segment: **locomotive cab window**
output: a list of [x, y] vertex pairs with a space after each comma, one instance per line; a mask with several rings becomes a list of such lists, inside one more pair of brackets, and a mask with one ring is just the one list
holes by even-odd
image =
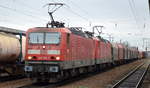
[[35, 44], [39, 44], [44, 43], [44, 33], [30, 33], [29, 36], [29, 43]]
[[60, 42], [60, 33], [56, 32], [49, 32], [47, 33], [30, 33], [29, 36], [29, 43], [34, 44], [59, 44]]
[[45, 33], [45, 44], [59, 44], [60, 42], [60, 33], [56, 32], [51, 32], [49, 33]]

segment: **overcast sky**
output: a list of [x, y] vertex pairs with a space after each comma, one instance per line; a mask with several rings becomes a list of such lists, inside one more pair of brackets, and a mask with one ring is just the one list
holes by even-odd
[[[0, 0], [0, 26], [4, 26], [23, 30], [27, 30], [28, 28], [40, 26], [46, 26], [46, 24], [49, 20], [49, 17], [47, 13], [47, 7], [42, 7], [46, 4], [52, 2], [62, 2], [66, 4], [63, 8], [59, 9], [54, 15], [55, 20], [64, 21], [66, 24], [66, 26], [78, 26], [83, 27], [90, 31], [92, 26], [97, 25], [103, 25], [104, 27], [102, 36], [108, 39], [106, 34], [110, 34], [114, 37], [114, 41], [117, 42], [122, 41], [127, 41], [132, 45], [139, 46], [141, 50], [143, 48], [143, 44], [142, 39], [145, 38], [150, 38], [150, 32], [149, 28], [150, 22], [149, 18], [148, 5], [148, 0]], [[91, 26], [90, 25], [91, 22]]]

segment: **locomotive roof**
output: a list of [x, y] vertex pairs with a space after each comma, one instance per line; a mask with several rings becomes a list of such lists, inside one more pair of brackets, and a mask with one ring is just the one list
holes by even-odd
[[83, 32], [81, 27], [70, 27], [69, 29], [73, 34], [77, 35], [88, 38], [92, 38], [84, 32]]
[[106, 43], [110, 43], [108, 40], [103, 38], [104, 37], [98, 36], [96, 37], [101, 41]]
[[[35, 28], [31, 28], [27, 31], [30, 32], [50, 32], [51, 31], [56, 32], [60, 32], [73, 33], [73, 34], [87, 38], [91, 38], [93, 37], [89, 35], [81, 30], [81, 27], [77, 27], [63, 28], [53, 28], [41, 27], [37, 27]], [[49, 29], [51, 30], [48, 30]]]
[[[79, 36], [87, 38], [92, 38], [93, 40], [94, 37], [92, 33], [93, 32], [85, 31], [86, 32], [82, 31], [82, 28], [81, 27], [77, 27], [63, 28], [54, 28], [40, 27], [35, 27], [37, 28], [32, 28], [27, 31], [30, 32], [52, 32], [50, 31], [55, 32], [61, 32], [72, 33]], [[111, 43], [109, 41], [99, 36], [97, 36], [99, 40], [106, 43]], [[48, 30], [49, 29], [51, 30]]]
[[71, 31], [70, 31], [65, 28], [54, 28], [40, 27], [34, 27], [36, 28], [31, 28], [27, 31], [30, 32], [62, 32], [71, 33]]

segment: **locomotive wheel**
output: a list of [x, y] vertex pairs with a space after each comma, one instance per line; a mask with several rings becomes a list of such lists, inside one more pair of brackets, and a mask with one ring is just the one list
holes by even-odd
[[70, 73], [72, 77], [76, 76], [77, 74], [77, 70], [76, 69], [72, 69], [71, 71], [70, 69]]

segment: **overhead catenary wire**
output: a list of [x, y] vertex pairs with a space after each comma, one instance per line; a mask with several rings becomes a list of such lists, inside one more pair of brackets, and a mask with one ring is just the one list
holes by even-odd
[[[131, 0], [133, 4], [134, 9], [136, 9], [135, 1], [133, 0]], [[145, 21], [144, 15], [143, 17], [142, 15], [142, 20]], [[137, 11], [136, 16], [140, 16], [139, 15], [138, 12]], [[146, 23], [141, 23], [144, 24]], [[136, 12], [136, 11], [135, 10], [135, 12]], [[138, 18], [139, 17], [137, 17], [137, 18]]]
[[39, 12], [40, 9], [34, 8], [31, 6], [27, 4], [26, 4], [20, 0], [16, 0], [18, 1], [14, 1], [18, 3], [18, 4], [22, 4], [22, 6], [23, 6], [30, 9], [31, 10], [37, 12]]
[[[135, 8], [136, 10], [136, 6], [134, 0], [130, 0], [133, 1], [129, 3], [132, 3], [133, 7], [134, 10], [136, 15], [136, 13]], [[138, 14], [137, 13], [137, 15], [138, 15]]]
[[[33, 11], [29, 10], [31, 11], [22, 9], [18, 9], [11, 7], [10, 7], [7, 5], [8, 6], [0, 5], [0, 7], [11, 11], [16, 12], [20, 14], [28, 16], [33, 18], [31, 19], [35, 18], [37, 20], [38, 19], [39, 21], [39, 19], [47, 21], [48, 20], [46, 20], [40, 16], [32, 15], [34, 14]], [[32, 7], [23, 3], [20, 3], [24, 5], [21, 5], [22, 6], [31, 8], [29, 7]], [[13, 3], [17, 2], [18, 4], [18, 0], [16, 1], [17, 0], [13, 0]], [[39, 12], [39, 10], [35, 11], [38, 12]], [[19, 0], [19, 2], [20, 2], [20, 1]], [[38, 13], [36, 13], [36, 14], [37, 14]], [[20, 5], [20, 4], [19, 4], [19, 5]]]
[[40, 15], [39, 14], [41, 14], [41, 13], [40, 9], [36, 8], [33, 8], [33, 7], [29, 5], [24, 3], [25, 2], [21, 2], [20, 0], [16, 0], [18, 1], [14, 1], [20, 4], [23, 4], [21, 6], [31, 9], [29, 10], [24, 9], [24, 11], [32, 14], [36, 14], [37, 15], [38, 13], [38, 15], [39, 16], [35, 16], [41, 19], [42, 19], [46, 20], [40, 16], [42, 15]]
[[[86, 19], [89, 23], [89, 26], [91, 26], [92, 22], [89, 18], [89, 16], [88, 18], [89, 13], [81, 7], [72, 1], [71, 0], [67, 0], [68, 1], [78, 9], [83, 13], [84, 13], [84, 17], [81, 17], [85, 19], [86, 18]], [[59, 0], [61, 1], [63, 0]], [[81, 15], [80, 14], [80, 16], [81, 16]], [[85, 16], [86, 14], [86, 17]], [[65, 1], [65, 0], [64, 0], [64, 1]]]
[[[13, 17], [11, 20], [10, 15], [1, 13], [0, 16], [1, 20], [0, 18], [0, 23], [6, 23], [2, 25], [6, 25], [5, 24], [8, 26], [9, 25], [15, 25], [21, 26], [20, 24], [19, 22], [19, 25], [17, 21], [21, 21], [20, 20], [19, 16], [17, 19], [13, 20], [12, 21]], [[34, 23], [37, 22], [37, 21], [29, 19], [24, 19], [24, 21], [27, 20]], [[2, 9], [3, 9], [3, 8], [2, 7]], [[17, 23], [18, 24], [16, 24], [16, 23]]]
[[[64, 8], [68, 11], [77, 16], [84, 20], [90, 22], [88, 23], [92, 22], [87, 18], [86, 17], [79, 14], [73, 10], [71, 8], [69, 5], [65, 4]], [[59, 0], [59, 2], [64, 2], [65, 3], [63, 0]], [[51, 0], [52, 2], [56, 2], [57, 1]]]
[[[73, 5], [83, 13], [84, 13], [84, 15], [88, 16], [89, 14], [86, 10], [81, 7], [74, 2], [70, 0], [66, 0], [69, 2]], [[63, 0], [59, 0], [61, 1]], [[65, 3], [65, 0], [64, 1]]]
[[37, 20], [42, 19], [40, 20], [45, 20], [38, 17], [28, 14], [24, 12], [20, 11], [16, 9], [11, 8], [6, 6], [0, 5], [0, 8], [2, 8], [15, 12], [29, 17], [34, 18]]
[[67, 5], [67, 8], [64, 8], [69, 11], [75, 15], [81, 18], [86, 21], [89, 21], [86, 17], [82, 16], [76, 12], [74, 11]]
[[[30, 19], [25, 19], [23, 20], [27, 20], [31, 22], [38, 22], [34, 20], [39, 20], [48, 21], [40, 16], [33, 15], [33, 13], [34, 15], [33, 10], [29, 10], [31, 11], [24, 9], [16, 9], [16, 7], [14, 7], [14, 4], [13, 7], [10, 7], [10, 5], [4, 6], [5, 5], [0, 5], [0, 8], [9, 10], [10, 11], [18, 13], [22, 15], [30, 17]], [[30, 9], [30, 6], [26, 4], [22, 3], [19, 3], [19, 6], [20, 5], [25, 7], [29, 7]], [[17, 2], [18, 3], [18, 1], [21, 1], [19, 0], [13, 0], [13, 4], [16, 3]], [[6, 14], [6, 15], [4, 15], [0, 14], [1, 16], [5, 16], [8, 15], [7, 16], [9, 19], [9, 15]], [[14, 20], [19, 20], [20, 21], [18, 17], [17, 19]], [[9, 22], [11, 21], [13, 20], [9, 20]], [[39, 10], [36, 11], [39, 12]], [[40, 13], [35, 13], [38, 14]], [[23, 5], [21, 5], [21, 4], [22, 4]], [[36, 10], [36, 9], [35, 8], [35, 10]], [[32, 18], [32, 19], [31, 20], [31, 18]]]
[[[145, 29], [146, 27], [145, 19], [144, 16], [141, 16], [141, 20], [143, 20], [139, 22], [137, 19], [138, 17], [139, 19], [138, 15], [139, 16], [138, 12], [136, 12], [136, 8], [135, 1], [133, 0], [131, 0], [133, 5], [134, 12], [136, 17], [137, 22], [138, 24], [136, 25], [141, 24], [140, 28]], [[143, 33], [143, 30], [140, 30], [140, 33]]]
[[138, 28], [138, 23], [136, 14], [133, 6], [131, 0], [128, 0], [130, 8], [132, 13], [137, 26]]
[[[86, 17], [82, 16], [74, 11], [67, 5], [66, 4], [67, 9], [66, 7], [67, 11], [69, 11], [75, 15], [87, 21], [89, 21]], [[31, 6], [23, 3], [19, 1], [19, 3], [24, 5], [25, 6], [29, 8], [31, 8]], [[30, 11], [26, 11], [24, 12], [32, 13], [32, 14], [34, 13]], [[32, 8], [32, 10], [36, 11], [37, 9]], [[33, 17], [33, 15], [26, 14], [27, 15]], [[10, 10], [12, 8], [6, 8]], [[53, 0], [52, 0], [52, 2], [56, 2]], [[14, 11], [17, 9], [12, 9]], [[24, 15], [25, 15], [25, 14], [24, 14]]]
[[[16, 2], [23, 5], [21, 5], [31, 10], [30, 11], [29, 10], [24, 10], [30, 13], [38, 15], [39, 18], [44, 19], [44, 18], [42, 18], [42, 16], [41, 15], [46, 15], [41, 13], [42, 11], [41, 9], [38, 9], [38, 8], [34, 8], [28, 4], [26, 4], [24, 2], [21, 2], [20, 0], [17, 0]], [[41, 7], [42, 8], [42, 6]], [[41, 14], [41, 15], [40, 14]], [[46, 21], [46, 20], [45, 21]]]

